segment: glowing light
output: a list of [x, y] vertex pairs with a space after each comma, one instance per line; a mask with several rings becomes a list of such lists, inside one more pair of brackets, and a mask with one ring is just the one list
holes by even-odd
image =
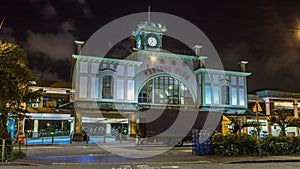
[[152, 54], [149, 58], [149, 61], [153, 63], [157, 61], [157, 57], [153, 55]]

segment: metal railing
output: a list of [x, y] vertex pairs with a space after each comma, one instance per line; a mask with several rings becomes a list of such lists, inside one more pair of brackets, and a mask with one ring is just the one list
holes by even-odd
[[12, 140], [10, 139], [6, 139], [0, 138], [0, 147], [1, 157], [1, 161], [3, 162], [8, 159], [12, 158], [12, 154], [13, 148]]

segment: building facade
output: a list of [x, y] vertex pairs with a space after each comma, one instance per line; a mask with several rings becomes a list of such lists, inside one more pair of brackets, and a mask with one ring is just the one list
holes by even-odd
[[42, 96], [36, 100], [32, 100], [25, 104], [26, 109], [25, 118], [17, 123], [16, 131], [13, 133], [23, 133], [29, 138], [37, 138], [45, 136], [50, 137], [52, 133], [56, 136], [62, 136], [60, 135], [68, 136], [74, 129], [74, 118], [71, 113], [67, 112], [60, 112], [58, 108], [62, 105], [69, 103], [72, 91], [70, 82], [64, 82], [42, 81], [35, 81], [29, 88], [30, 90], [35, 91], [41, 91]]
[[[247, 77], [251, 74], [244, 71], [246, 62], [241, 62], [242, 71], [231, 71], [206, 68], [205, 61], [210, 56], [200, 56], [200, 50], [201, 46], [195, 46], [195, 55], [174, 54], [163, 50], [162, 45], [163, 37], [163, 33], [167, 31], [166, 27], [153, 23], [143, 22], [137, 25], [137, 29], [132, 34], [135, 44], [131, 49], [131, 54], [125, 58], [119, 59], [108, 58], [103, 56], [91, 56], [81, 55], [80, 51], [72, 56], [74, 64], [73, 75], [73, 85], [74, 93], [72, 102], [74, 106], [75, 118], [74, 140], [80, 140], [83, 131], [93, 134], [95, 130], [101, 128], [105, 135], [113, 135], [115, 130], [121, 127], [128, 129], [128, 134], [134, 138], [137, 134], [137, 124], [141, 122], [140, 110], [145, 108], [152, 109], [182, 109], [195, 111], [200, 115], [205, 113], [214, 112], [217, 114], [216, 121], [220, 122], [221, 117], [223, 113], [240, 112], [244, 112], [247, 108]], [[84, 42], [79, 42], [80, 48]]]
[[[270, 116], [276, 110], [283, 109], [287, 110], [289, 118], [299, 118], [299, 107], [298, 102], [300, 98], [300, 93], [298, 92], [279, 91], [277, 90], [262, 90], [256, 92], [257, 97], [262, 106], [262, 114], [266, 117]], [[261, 121], [264, 127], [263, 128], [264, 132], [270, 135], [277, 136], [279, 136], [280, 132], [280, 128], [276, 124], [272, 125], [269, 124], [266, 118]], [[299, 129], [296, 127], [288, 127], [286, 130], [286, 134], [289, 135], [294, 135], [298, 136], [299, 134]]]

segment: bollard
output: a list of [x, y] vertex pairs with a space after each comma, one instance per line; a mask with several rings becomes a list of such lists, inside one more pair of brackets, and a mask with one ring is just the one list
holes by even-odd
[[70, 144], [72, 144], [72, 134], [70, 134]]
[[142, 144], [141, 143], [141, 137], [142, 136], [138, 135], [138, 145]]
[[24, 143], [24, 135], [20, 134], [18, 136], [19, 152], [21, 151], [21, 145], [25, 144]]
[[87, 145], [89, 141], [89, 136], [87, 134], [86, 136], [86, 141]]
[[122, 134], [120, 132], [119, 137], [120, 143], [122, 143]]
[[107, 142], [106, 141], [106, 133], [105, 131], [103, 138], [103, 143]]
[[28, 143], [28, 135], [29, 134], [25, 135], [26, 147]]
[[42, 133], [42, 144], [44, 144], [44, 133]]
[[52, 144], [54, 144], [54, 134], [52, 134]]

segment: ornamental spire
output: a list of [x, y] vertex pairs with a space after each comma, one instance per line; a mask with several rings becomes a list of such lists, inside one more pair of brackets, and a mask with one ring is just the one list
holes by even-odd
[[148, 24], [152, 24], [150, 23], [151, 19], [150, 16], [151, 18], [150, 13], [150, 4], [148, 7]]

